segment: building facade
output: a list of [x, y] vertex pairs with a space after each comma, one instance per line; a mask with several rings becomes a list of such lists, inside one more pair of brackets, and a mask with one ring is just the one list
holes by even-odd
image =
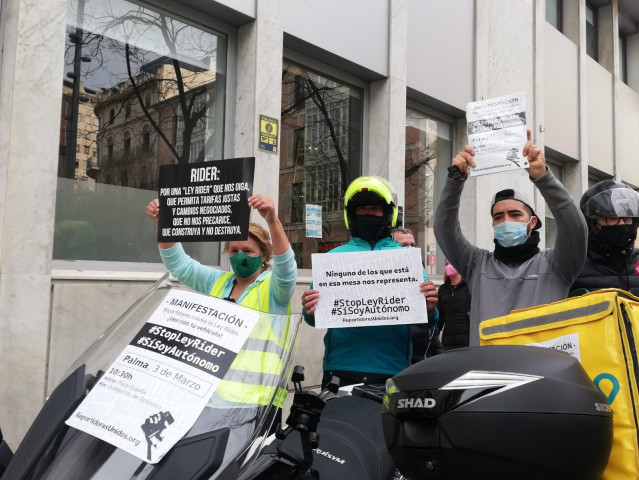
[[[639, 172], [634, 163], [634, 141], [639, 128], [639, 4], [634, 0], [362, 0], [313, 2], [309, 0], [51, 0], [37, 5], [17, 0], [0, 0], [0, 376], [0, 426], [10, 443], [16, 447], [43, 402], [77, 356], [164, 273], [157, 250], [154, 227], [144, 214], [145, 205], [156, 196], [159, 165], [244, 157], [256, 157], [254, 190], [273, 197], [298, 261], [299, 279], [292, 310], [301, 311], [300, 296], [310, 283], [311, 254], [326, 251], [349, 239], [343, 223], [342, 195], [348, 182], [363, 173], [387, 177], [397, 190], [405, 226], [412, 228], [423, 251], [428, 275], [441, 280], [444, 261], [432, 232], [433, 216], [450, 161], [466, 142], [466, 103], [524, 90], [527, 122], [537, 144], [544, 147], [550, 167], [577, 201], [591, 183], [610, 177], [639, 188]], [[544, 200], [522, 170], [479, 177], [467, 182], [460, 214], [464, 233], [474, 243], [491, 249], [490, 199], [495, 191], [514, 186], [534, 195], [536, 212], [544, 212]], [[303, 327], [297, 363], [306, 364], [310, 384], [320, 380], [323, 331]], [[204, 263], [230, 267], [219, 245], [191, 244], [187, 250]], [[279, 133], [274, 150], [260, 148], [260, 115], [278, 119]], [[308, 205], [321, 207], [322, 238], [306, 236], [305, 213]], [[552, 246], [556, 229], [550, 212], [546, 209], [543, 242]]]

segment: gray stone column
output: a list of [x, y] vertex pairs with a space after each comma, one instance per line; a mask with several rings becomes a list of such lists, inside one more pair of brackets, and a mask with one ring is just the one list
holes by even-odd
[[0, 378], [4, 379], [0, 393], [0, 425], [10, 444], [15, 448], [42, 404], [44, 396], [51, 285], [50, 276], [56, 189], [62, 78], [62, 64], [66, 19], [66, 0], [53, 0], [36, 4], [14, 0], [2, 0], [3, 53], [0, 83], [0, 327]]
[[615, 73], [614, 66], [616, 57], [613, 45], [617, 42], [618, 34], [616, 17], [617, 15], [617, 5], [615, 1], [597, 9], [597, 38], [598, 62], [611, 73]]
[[[525, 90], [526, 102], [527, 125], [533, 133], [533, 140], [543, 147], [537, 136], [539, 119], [535, 116], [536, 95], [535, 84], [539, 82], [535, 74], [535, 69], [541, 61], [535, 54], [535, 2], [520, 0], [492, 0], [488, 2], [477, 0], [475, 4], [476, 12], [476, 100], [490, 98]], [[492, 249], [493, 235], [489, 214], [492, 197], [497, 191], [507, 188], [516, 188], [535, 196], [535, 211], [539, 213], [544, 211], [541, 195], [536, 192], [524, 168], [510, 172], [484, 175], [468, 180], [475, 183], [474, 191], [469, 190], [470, 197], [465, 191], [461, 202], [474, 205], [477, 216], [475, 221], [476, 243], [480, 247]], [[540, 232], [543, 244], [544, 234]]]
[[588, 169], [589, 149], [587, 133], [588, 129], [588, 106], [587, 83], [587, 57], [588, 57], [586, 45], [586, 9], [585, 0], [580, 0], [578, 11], [578, 44], [579, 102], [579, 152], [580, 168], [575, 176], [574, 180], [580, 183], [582, 193], [587, 189], [588, 181]]
[[388, 78], [372, 82], [370, 92], [370, 114], [368, 152], [368, 173], [372, 175], [378, 175], [388, 179], [394, 187], [397, 193], [399, 204], [404, 206], [405, 168], [405, 141], [407, 66], [407, 5], [406, 0], [390, 0], [389, 53], [389, 71]]
[[574, 199], [578, 203], [582, 194], [588, 187], [588, 139], [585, 133], [588, 127], [588, 119], [587, 106], [588, 102], [587, 89], [587, 71], [586, 64], [588, 56], [586, 52], [586, 10], [584, 1], [564, 2], [564, 12], [566, 16], [566, 8], [570, 8], [570, 19], [564, 17], [565, 21], [570, 21], [572, 35], [570, 38], [578, 45], [578, 95], [580, 108], [578, 113], [579, 129], [579, 163], [565, 165], [565, 185], [568, 191], [572, 194]]
[[259, 131], [259, 113], [280, 119], [281, 107], [283, 31], [281, 11], [281, 1], [256, 2], [257, 15], [255, 21], [241, 27], [238, 34], [238, 44], [234, 140], [234, 157], [255, 156], [256, 162], [254, 192], [269, 195], [277, 202], [279, 186], [279, 151], [282, 147], [280, 138], [278, 151], [274, 154], [258, 151]]
[[[615, 176], [619, 181], [621, 178], [621, 170], [618, 166], [620, 162], [618, 155], [622, 140], [619, 134], [620, 111], [619, 96], [619, 90], [621, 86], [619, 54], [619, 32], [618, 23], [619, 19], [618, 0], [612, 0], [610, 4], [605, 7], [609, 13], [610, 18], [608, 26], [610, 30], [606, 36], [606, 43], [603, 47], [609, 51], [610, 58], [609, 63], [606, 67], [612, 74], [613, 90], [613, 156]], [[601, 53], [602, 46], [600, 41], [599, 49]]]
[[570, 0], [562, 2], [563, 35], [565, 35], [576, 44], [580, 45], [580, 32], [583, 27], [582, 17], [581, 19], [580, 11], [583, 7], [583, 0]]

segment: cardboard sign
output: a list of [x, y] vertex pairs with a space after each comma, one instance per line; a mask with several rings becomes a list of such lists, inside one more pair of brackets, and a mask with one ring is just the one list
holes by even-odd
[[392, 250], [362, 252], [319, 254], [312, 254], [313, 274], [313, 288], [320, 292], [319, 299], [315, 312], [315, 326], [322, 328], [334, 328], [421, 323], [428, 323], [425, 296], [420, 292], [419, 285], [425, 280], [421, 259], [421, 250], [417, 248], [400, 248]]
[[158, 242], [191, 242], [245, 240], [248, 236], [248, 229], [250, 210], [247, 199], [252, 195], [255, 161], [253, 157], [180, 165], [160, 165], [159, 188], [159, 196], [160, 210], [158, 228]]
[[522, 150], [527, 140], [525, 101], [524, 91], [513, 94], [481, 101], [468, 103], [466, 114], [469, 145], [475, 150], [475, 157], [476, 167], [470, 169], [470, 175], [474, 176], [529, 167], [528, 160], [522, 156]]
[[103, 440], [149, 463], [157, 463], [193, 426], [259, 319], [259, 314], [229, 302], [181, 290], [171, 290], [136, 336], [99, 379], [97, 383], [65, 423]]

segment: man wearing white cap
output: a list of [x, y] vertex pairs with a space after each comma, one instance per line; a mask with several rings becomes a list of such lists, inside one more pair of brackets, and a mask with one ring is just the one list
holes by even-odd
[[501, 190], [492, 198], [491, 211], [495, 248], [493, 252], [473, 246], [462, 234], [458, 216], [462, 190], [470, 167], [475, 167], [474, 150], [468, 145], [451, 162], [458, 170], [457, 175], [450, 174], [437, 209], [434, 228], [436, 237], [444, 254], [457, 269], [470, 287], [473, 301], [470, 317], [470, 346], [479, 344], [479, 323], [484, 320], [508, 314], [512, 310], [555, 302], [566, 298], [571, 286], [583, 267], [587, 244], [587, 227], [578, 208], [564, 187], [547, 168], [543, 151], [532, 143], [529, 130], [528, 141], [521, 152], [527, 157], [530, 165], [527, 169], [530, 179], [543, 195], [557, 223], [557, 239], [553, 248], [542, 250], [538, 248], [541, 221], [532, 208], [533, 204], [522, 192], [512, 189]]

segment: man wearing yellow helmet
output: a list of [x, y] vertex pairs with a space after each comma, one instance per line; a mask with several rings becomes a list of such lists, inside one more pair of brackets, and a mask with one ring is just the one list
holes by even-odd
[[[342, 386], [357, 383], [380, 383], [411, 365], [412, 343], [409, 325], [395, 325], [391, 326], [353, 327], [333, 329], [329, 328], [324, 338], [325, 350], [323, 362], [324, 377], [321, 385], [325, 385], [332, 376], [339, 376]], [[345, 223], [352, 237], [348, 243], [335, 248], [329, 252], [353, 252], [402, 248], [400, 244], [393, 239], [391, 232], [397, 223], [398, 209], [396, 194], [391, 184], [385, 179], [374, 176], [363, 176], [354, 180], [347, 188], [344, 201], [344, 213]], [[434, 325], [436, 321], [437, 290], [424, 274], [424, 281], [420, 285], [420, 290], [426, 298], [429, 321]], [[320, 293], [315, 289], [310, 288], [302, 295], [303, 313], [306, 322], [314, 326], [314, 314]]]

